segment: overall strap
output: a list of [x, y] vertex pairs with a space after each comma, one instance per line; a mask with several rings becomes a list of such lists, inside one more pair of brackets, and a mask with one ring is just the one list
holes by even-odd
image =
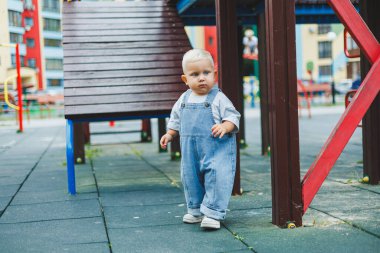
[[190, 95], [192, 91], [190, 90], [192, 89], [188, 89], [185, 93], [184, 98], [183, 96], [182, 104], [183, 104], [187, 103]]
[[217, 95], [220, 90], [218, 87], [219, 86], [214, 85], [213, 87], [208, 94], [207, 99], [206, 97], [206, 102], [208, 102], [210, 104], [214, 103], [213, 102], [213, 101]]

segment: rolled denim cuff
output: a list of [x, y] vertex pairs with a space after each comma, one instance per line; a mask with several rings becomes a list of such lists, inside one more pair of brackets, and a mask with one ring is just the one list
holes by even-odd
[[202, 213], [201, 213], [199, 208], [195, 209], [189, 208], [187, 209], [188, 211], [188, 213], [194, 216], [202, 216]]
[[202, 203], [200, 209], [201, 213], [210, 218], [217, 220], [224, 220], [226, 215], [226, 211], [217, 211], [209, 208], [203, 204]]

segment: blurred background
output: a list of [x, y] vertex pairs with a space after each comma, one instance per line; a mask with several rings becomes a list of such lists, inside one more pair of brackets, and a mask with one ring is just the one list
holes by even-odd
[[[24, 108], [27, 118], [63, 117], [63, 93], [64, 89], [62, 40], [61, 29], [61, 12], [62, 0], [0, 0], [0, 120], [15, 120], [15, 111], [10, 109], [4, 101], [4, 80], [16, 74], [16, 64], [15, 49], [4, 45], [18, 43], [20, 47], [20, 53]], [[360, 84], [360, 58], [348, 58], [345, 54], [344, 41], [346, 41], [346, 51], [352, 55], [357, 55], [359, 50], [354, 40], [349, 35], [344, 39], [344, 27], [340, 24], [303, 24], [296, 26], [297, 81], [300, 108], [307, 106], [322, 106], [335, 104], [342, 105], [344, 101], [344, 95], [352, 88], [357, 88]], [[261, 39], [257, 37], [257, 26], [244, 26], [242, 38], [243, 50], [244, 96], [246, 100], [246, 108], [253, 108], [258, 106], [260, 97], [259, 82], [259, 71], [257, 43]], [[190, 26], [185, 28], [193, 47], [207, 49], [213, 56], [217, 63], [217, 49], [216, 28], [212, 26]], [[9, 80], [10, 101], [17, 101], [16, 78]], [[327, 15], [329, 10], [325, 10]]]

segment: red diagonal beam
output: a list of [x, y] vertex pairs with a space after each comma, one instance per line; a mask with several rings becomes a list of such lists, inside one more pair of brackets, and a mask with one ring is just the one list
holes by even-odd
[[343, 150], [361, 120], [380, 90], [380, 57], [372, 67], [348, 107], [342, 116], [323, 147], [320, 153], [305, 176], [302, 183], [302, 189], [304, 208], [305, 213], [315, 195]]
[[329, 5], [334, 9], [341, 21], [350, 32], [362, 51], [373, 65], [351, 103], [344, 113], [323, 147], [320, 153], [309, 169], [302, 181], [302, 190], [304, 209], [305, 213], [315, 195], [319, 189], [354, 132], [358, 124], [365, 114], [379, 92], [380, 86], [380, 45], [374, 36], [349, 0], [328, 0]]
[[380, 55], [380, 48], [379, 44], [377, 40], [357, 11], [349, 0], [328, 0], [328, 3], [335, 12], [341, 21], [349, 31], [352, 37], [353, 37], [363, 53], [364, 53], [370, 62], [373, 63], [377, 60]]

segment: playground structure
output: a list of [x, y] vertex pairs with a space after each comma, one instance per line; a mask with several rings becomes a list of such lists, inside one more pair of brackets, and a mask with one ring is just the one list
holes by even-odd
[[[376, 11], [380, 9], [379, 3], [360, 2], [361, 12], [367, 22], [368, 27], [356, 10], [350, 0], [331, 0], [327, 1], [348, 30], [372, 65], [362, 69], [369, 71], [361, 86], [357, 92], [315, 161], [301, 181], [299, 158], [297, 95], [295, 61], [295, 6], [293, 1], [271, 0], [261, 1], [237, 1], [242, 6], [251, 5], [255, 7], [255, 15], [258, 26], [259, 39], [260, 80], [262, 123], [262, 148], [266, 150], [270, 143], [271, 150], [273, 223], [282, 227], [302, 226], [302, 216], [307, 210], [316, 194], [362, 118], [369, 111], [363, 122], [366, 139], [364, 150], [364, 174], [369, 176], [370, 183], [378, 185], [379, 179], [378, 153], [380, 149], [379, 127], [379, 100], [378, 95], [380, 79], [379, 61], [380, 51], [379, 42], [368, 28], [374, 29]], [[103, 120], [129, 118], [165, 117], [176, 96], [172, 94], [170, 101], [165, 108], [154, 106], [162, 111], [154, 112], [151, 103], [135, 104], [133, 109], [116, 105], [109, 106], [99, 103], [95, 109], [85, 105], [92, 102], [90, 95], [108, 97], [104, 100], [112, 99], [99, 88], [98, 80], [94, 80], [91, 87], [84, 89], [83, 85], [88, 85], [88, 80], [80, 82], [84, 75], [70, 71], [90, 71], [93, 78], [98, 78], [128, 86], [130, 80], [116, 80], [117, 76], [106, 76], [96, 69], [82, 69], [90, 67], [84, 63], [70, 66], [66, 60], [65, 70], [71, 80], [65, 86], [65, 106], [65, 116], [68, 121], [67, 130], [67, 154], [69, 193], [75, 194], [74, 158], [73, 153], [73, 121]], [[242, 92], [233, 85], [240, 82], [239, 69], [240, 64], [237, 55], [239, 48], [238, 42], [239, 32], [237, 21], [239, 13], [235, 1], [223, 0], [215, 0], [218, 41], [219, 86], [241, 110]], [[97, 23], [102, 24], [102, 19], [120, 17], [116, 23], [119, 29], [128, 29], [121, 26], [120, 15], [112, 12], [116, 7], [107, 6], [106, 13], [98, 16], [98, 20], [94, 19], [89, 12], [99, 10], [100, 3], [65, 2], [64, 7], [64, 43], [65, 57], [72, 49], [72, 55], [100, 54], [112, 45], [118, 48], [147, 46], [140, 41], [140, 45], [135, 44], [137, 38], [129, 42], [127, 38], [123, 39], [128, 45], [110, 40], [111, 34], [94, 43], [86, 35], [74, 37], [80, 31], [75, 31], [75, 27], [89, 29]], [[200, 1], [179, 1], [177, 5], [178, 13], [185, 16], [185, 20], [189, 19], [185, 12], [190, 9], [197, 10], [196, 5]], [[148, 2], [129, 2], [131, 9], [138, 9], [140, 13], [146, 13], [148, 7], [143, 4]], [[234, 193], [239, 194], [240, 187], [239, 160], [238, 156]], [[151, 1], [148, 6], [166, 6], [174, 1]], [[121, 96], [119, 102], [133, 100], [134, 96]], [[145, 66], [136, 67], [130, 71], [137, 75]], [[152, 88], [141, 88], [141, 93], [149, 92]], [[155, 40], [162, 42], [162, 37], [156, 35]], [[82, 45], [92, 50], [80, 50]], [[157, 16], [148, 17], [152, 23]], [[170, 15], [175, 20], [176, 10]], [[148, 16], [135, 16], [138, 20]], [[128, 12], [124, 17], [133, 17]], [[120, 54], [120, 50], [114, 51], [115, 55]], [[98, 90], [99, 94], [88, 94]], [[92, 19], [85, 24], [87, 17]], [[179, 86], [172, 85], [177, 91]], [[79, 99], [79, 95], [88, 97]], [[105, 71], [99, 63], [100, 70]], [[372, 124], [366, 126], [369, 120]], [[106, 65], [110, 68], [116, 66]]]
[[[0, 46], [11, 47], [15, 48], [16, 58], [16, 67], [17, 75], [9, 77], [4, 81], [4, 92], [2, 95], [6, 104], [10, 107], [18, 111], [18, 121], [19, 127], [18, 132], [22, 133], [23, 131], [23, 109], [22, 90], [21, 75], [20, 71], [21, 67], [20, 61], [19, 44], [0, 44]], [[11, 79], [15, 79], [13, 78], [17, 78], [17, 86], [18, 104], [17, 106], [11, 103], [10, 101], [14, 100], [14, 98], [10, 96], [9, 92], [8, 91], [8, 83]]]

